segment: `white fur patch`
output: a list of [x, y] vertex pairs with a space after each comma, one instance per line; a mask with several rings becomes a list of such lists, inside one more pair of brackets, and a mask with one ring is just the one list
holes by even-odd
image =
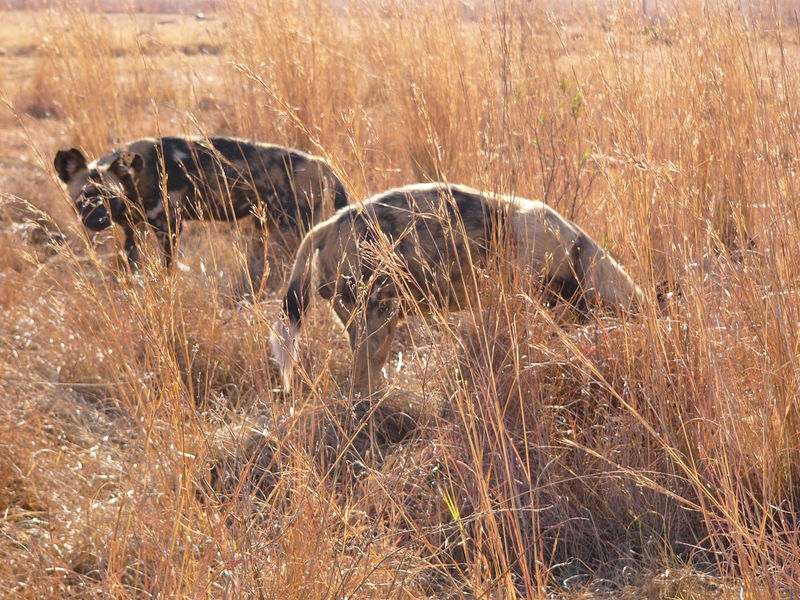
[[284, 320], [280, 319], [274, 323], [273, 328], [274, 333], [271, 338], [271, 345], [274, 357], [279, 366], [283, 378], [285, 391], [289, 391], [291, 387], [291, 380], [293, 363], [297, 360], [298, 349], [297, 344], [297, 337], [299, 329], [295, 324], [291, 323], [287, 325]]
[[182, 189], [184, 190], [175, 190], [171, 191], [167, 194], [169, 205], [171, 210], [176, 210], [181, 204], [188, 190]]
[[163, 214], [164, 210], [163, 204], [159, 201], [155, 206], [146, 211], [146, 217], [149, 219], [153, 219]]
[[180, 163], [185, 159], [190, 157], [190, 155], [177, 149], [173, 152], [172, 156], [172, 160], [176, 163]]

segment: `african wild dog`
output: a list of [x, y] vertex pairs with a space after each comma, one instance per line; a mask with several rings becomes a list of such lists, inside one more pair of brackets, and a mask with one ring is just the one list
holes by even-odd
[[258, 221], [282, 242], [289, 253], [293, 251], [305, 232], [326, 216], [347, 204], [347, 196], [343, 186], [326, 161], [294, 149], [224, 137], [207, 138], [162, 137], [136, 140], [88, 164], [82, 153], [74, 148], [57, 152], [54, 164], [58, 176], [65, 183], [85, 226], [92, 231], [102, 231], [117, 222], [125, 231], [125, 251], [131, 267], [135, 268], [139, 258], [133, 227], [145, 221], [153, 227], [162, 244], [167, 265], [171, 262], [182, 219], [212, 219], [228, 221], [254, 214], [264, 217]]
[[538, 278], [548, 293], [573, 305], [587, 307], [598, 302], [622, 311], [641, 306], [645, 296], [621, 266], [581, 229], [541, 202], [494, 195], [455, 185], [421, 184], [388, 191], [365, 201], [362, 206], [348, 206], [311, 230], [299, 246], [283, 303], [283, 318], [274, 324], [273, 351], [289, 388], [291, 367], [297, 351], [296, 340], [309, 299], [312, 265], [316, 262], [318, 294], [332, 302], [334, 310], [347, 329], [353, 353], [353, 390], [360, 395], [370, 395], [381, 386], [381, 369], [386, 360], [396, 328], [404, 315], [414, 311], [428, 313], [435, 308], [452, 312], [466, 307], [476, 285], [475, 275], [492, 261], [506, 256]]

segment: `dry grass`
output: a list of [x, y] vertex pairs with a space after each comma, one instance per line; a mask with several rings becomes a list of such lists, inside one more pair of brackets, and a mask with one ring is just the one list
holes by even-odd
[[[425, 598], [605, 597], [644, 598], [794, 597], [800, 588], [800, 365], [800, 281], [797, 276], [800, 30], [764, 9], [756, 20], [722, 3], [681, 2], [657, 17], [642, 17], [637, 3], [603, 11], [585, 8], [549, 13], [539, 3], [369, 2], [230, 0], [205, 21], [177, 15], [93, 14], [65, 1], [37, 12], [0, 14], [0, 193], [0, 597]], [[176, 133], [232, 134], [299, 147], [328, 157], [355, 198], [423, 179], [441, 179], [544, 200], [577, 221], [608, 247], [648, 291], [663, 279], [679, 284], [681, 293], [660, 312], [655, 302], [629, 323], [601, 317], [584, 326], [559, 326], [519, 281], [487, 279], [482, 305], [461, 315], [411, 322], [399, 337], [390, 397], [365, 426], [348, 414], [346, 343], [327, 307], [317, 303], [304, 334], [313, 388], [285, 397], [266, 349], [279, 298], [269, 294], [257, 305], [241, 305], [244, 236], [229, 226], [190, 224], [180, 246], [186, 270], [164, 273], [155, 254], [139, 279], [122, 275], [114, 233], [91, 238], [81, 229], [50, 165], [56, 149], [75, 145], [94, 155], [135, 136]], [[66, 246], [51, 246], [40, 228], [65, 234]], [[410, 433], [396, 411], [409, 411], [420, 425]]]

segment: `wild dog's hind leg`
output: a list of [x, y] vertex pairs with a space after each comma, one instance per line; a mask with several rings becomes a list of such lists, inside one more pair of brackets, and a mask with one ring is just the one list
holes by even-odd
[[335, 311], [347, 330], [353, 356], [352, 377], [352, 391], [364, 398], [368, 398], [382, 387], [384, 381], [382, 369], [387, 359], [400, 319], [400, 312], [395, 300], [388, 299], [367, 300], [362, 310], [354, 310], [354, 307], [337, 299], [334, 303]]
[[576, 240], [570, 253], [574, 267], [581, 274], [581, 285], [585, 298], [591, 302], [599, 302], [617, 310], [640, 310], [644, 305], [644, 294], [638, 286], [625, 271], [608, 253], [585, 234], [581, 234]]

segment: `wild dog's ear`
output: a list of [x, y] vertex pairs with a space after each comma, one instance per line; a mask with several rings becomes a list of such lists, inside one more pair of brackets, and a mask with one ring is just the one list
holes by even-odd
[[75, 148], [58, 151], [54, 160], [54, 167], [60, 179], [65, 183], [69, 183], [76, 174], [86, 168], [86, 160], [81, 151]]
[[140, 154], [123, 151], [111, 164], [108, 170], [121, 178], [126, 175], [138, 174], [144, 167], [144, 159]]

